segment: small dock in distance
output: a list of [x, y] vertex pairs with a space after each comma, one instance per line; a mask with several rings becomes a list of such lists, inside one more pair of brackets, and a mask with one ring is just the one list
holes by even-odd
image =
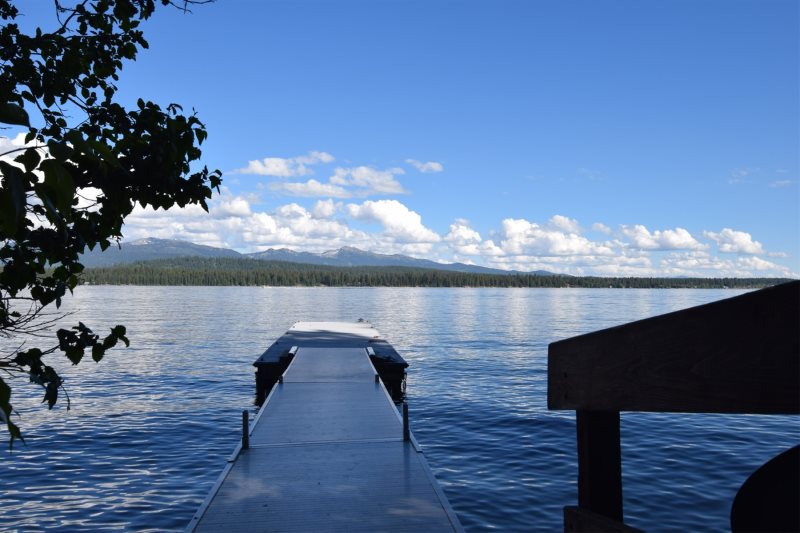
[[249, 431], [249, 448], [238, 447], [212, 490], [187, 527], [187, 531], [463, 531], [414, 438], [405, 434], [402, 418], [372, 361], [376, 355], [368, 344], [387, 345], [368, 323], [304, 322], [296, 324], [261, 357], [277, 353], [288, 366], [271, 389]]

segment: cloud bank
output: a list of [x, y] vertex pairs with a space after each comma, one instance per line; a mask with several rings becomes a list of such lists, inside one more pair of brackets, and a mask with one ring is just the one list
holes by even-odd
[[[319, 252], [349, 246], [384, 254], [400, 253], [445, 262], [457, 261], [503, 269], [527, 271], [540, 270], [576, 275], [626, 276], [769, 277], [797, 277], [789, 268], [769, 259], [783, 254], [768, 251], [747, 232], [725, 228], [695, 236], [683, 228], [649, 229], [642, 224], [622, 225], [616, 231], [606, 224], [594, 223], [591, 228], [601, 239], [590, 238], [575, 219], [557, 213], [541, 222], [518, 218], [503, 218], [496, 228], [482, 234], [465, 219], [456, 219], [441, 233], [426, 225], [420, 213], [396, 199], [367, 200], [345, 203], [332, 198], [318, 200], [308, 207], [292, 202], [283, 204], [267, 212], [257, 210], [259, 198], [237, 195], [224, 189], [222, 194], [211, 201], [209, 214], [196, 206], [159, 211], [137, 207], [126, 222], [124, 232], [127, 239], [154, 237], [183, 239], [206, 245], [233, 248], [243, 252], [280, 248]], [[350, 172], [344, 179], [353, 179]]]

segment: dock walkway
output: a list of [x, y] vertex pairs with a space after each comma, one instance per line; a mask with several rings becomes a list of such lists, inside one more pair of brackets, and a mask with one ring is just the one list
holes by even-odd
[[251, 427], [248, 449], [238, 448], [209, 495], [188, 526], [188, 531], [463, 531], [414, 439], [404, 440], [402, 418], [382, 382], [376, 378], [376, 372], [363, 345], [364, 339], [378, 338], [378, 332], [366, 323], [298, 323], [286, 333], [298, 347], [281, 381], [273, 387]]

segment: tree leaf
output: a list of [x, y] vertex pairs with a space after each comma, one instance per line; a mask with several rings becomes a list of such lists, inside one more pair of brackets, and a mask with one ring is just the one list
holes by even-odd
[[71, 156], [73, 152], [72, 148], [64, 142], [58, 142], [52, 141], [47, 143], [48, 150], [51, 156], [60, 161], [67, 161]]
[[0, 122], [13, 125], [30, 126], [28, 113], [23, 109], [25, 108], [13, 103], [8, 102], [0, 104]]
[[52, 409], [57, 402], [58, 398], [58, 391], [59, 385], [58, 381], [50, 381], [46, 386], [45, 394], [42, 403], [47, 402], [48, 404], [48, 408]]
[[0, 235], [6, 238], [15, 235], [25, 217], [27, 181], [23, 170], [16, 166], [4, 161], [0, 161], [0, 172], [3, 178], [2, 187], [0, 187]]
[[13, 408], [10, 403], [11, 389], [0, 376], [0, 416], [5, 422], [10, 436], [9, 443], [9, 450], [13, 449], [13, 443], [16, 438], [24, 442], [24, 440], [18, 427], [13, 423], [11, 418], [13, 410]]
[[59, 349], [63, 351], [67, 357], [72, 363], [77, 365], [81, 360], [84, 354], [84, 351], [77, 335], [72, 331], [64, 329], [59, 329], [57, 332], [57, 337], [59, 341]]
[[55, 159], [47, 159], [41, 163], [40, 167], [45, 175], [44, 185], [53, 193], [52, 198], [56, 206], [63, 215], [70, 210], [75, 195], [76, 189], [75, 183], [63, 164]]
[[92, 357], [95, 362], [101, 361], [103, 357], [105, 352], [105, 348], [100, 344], [95, 344], [92, 348]]
[[29, 148], [14, 160], [24, 165], [26, 171], [31, 172], [35, 170], [41, 160], [41, 157], [36, 148]]
[[10, 417], [12, 408], [10, 404], [11, 389], [0, 376], [0, 410], [6, 418]]

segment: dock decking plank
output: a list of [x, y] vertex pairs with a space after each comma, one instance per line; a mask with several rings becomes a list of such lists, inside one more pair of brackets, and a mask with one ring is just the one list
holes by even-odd
[[338, 348], [302, 347], [302, 357], [296, 357], [285, 373], [284, 383], [301, 383], [360, 382], [365, 383], [374, 382], [375, 371], [363, 348]]
[[298, 323], [285, 334], [299, 348], [281, 383], [275, 387], [260, 411], [250, 435], [250, 448], [242, 451], [226, 471], [186, 531], [431, 531], [463, 531], [415, 442], [403, 440], [401, 419], [383, 384], [375, 381], [375, 371], [363, 345], [365, 339], [378, 338], [377, 331], [366, 323]]
[[440, 504], [417, 453], [408, 442], [353, 443], [288, 446], [250, 450], [239, 459], [204, 517], [198, 531], [215, 531], [240, 519], [253, 530], [263, 527], [262, 531], [350, 531], [356, 526], [373, 531], [388, 529], [431, 531], [454, 531]]
[[385, 399], [382, 385], [373, 381], [364, 383], [286, 383], [276, 386], [269, 403], [270, 408], [265, 410], [250, 436], [250, 447], [266, 444], [383, 439], [402, 440], [402, 424], [393, 405]]

